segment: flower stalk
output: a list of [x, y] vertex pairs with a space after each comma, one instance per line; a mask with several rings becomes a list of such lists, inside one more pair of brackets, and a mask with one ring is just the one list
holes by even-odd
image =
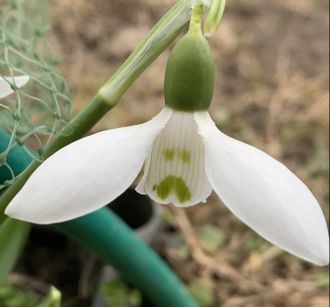
[[192, 11], [192, 15], [190, 20], [189, 31], [190, 32], [200, 33], [201, 31], [201, 21], [203, 9], [203, 5], [201, 4], [199, 4], [194, 7]]

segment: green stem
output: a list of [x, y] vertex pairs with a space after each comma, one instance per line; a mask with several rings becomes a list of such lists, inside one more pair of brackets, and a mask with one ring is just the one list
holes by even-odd
[[76, 116], [72, 119], [66, 127], [61, 131], [59, 136], [52, 141], [45, 149], [42, 155], [43, 159], [47, 158], [61, 148], [81, 138], [103, 117], [111, 108], [107, 102], [100, 95], [96, 95], [90, 103]]
[[181, 0], [171, 10], [166, 13], [152, 29], [146, 37], [132, 53], [122, 66], [117, 71], [107, 83], [100, 89], [99, 94], [104, 97], [107, 102], [111, 105], [115, 105], [119, 99], [127, 89], [134, 81], [164, 50], [179, 34], [184, 24], [185, 24], [189, 21], [191, 12], [190, 1]]
[[[59, 149], [80, 138], [90, 130], [118, 101], [124, 93], [138, 77], [171, 43], [179, 34], [183, 26], [190, 18], [191, 10], [190, 5], [190, 1], [181, 0], [165, 15], [158, 22], [142, 42], [129, 57], [113, 76], [100, 90], [96, 96], [78, 115], [74, 117], [50, 144], [45, 149], [42, 156], [43, 159], [48, 157]], [[30, 176], [40, 164], [42, 162], [36, 160], [31, 165], [22, 175], [19, 179], [14, 182], [2, 195], [0, 199], [0, 224], [4, 217], [3, 212], [9, 203], [22, 187]]]
[[189, 33], [193, 33], [200, 34], [201, 32], [202, 15], [203, 9], [203, 5], [201, 4], [195, 6], [192, 11], [192, 15], [190, 21], [189, 29]]
[[[109, 106], [101, 96], [97, 95], [86, 108], [82, 110], [77, 116], [73, 118], [67, 126], [62, 130], [60, 135], [51, 142], [45, 149], [42, 155], [43, 159], [48, 157], [61, 148], [74, 141], [82, 137], [86, 132], [90, 130], [97, 121], [109, 110]], [[6, 207], [25, 183], [34, 171], [35, 171], [43, 161], [35, 159], [30, 165], [22, 174], [2, 195], [0, 199], [0, 224], [5, 218], [4, 211]]]

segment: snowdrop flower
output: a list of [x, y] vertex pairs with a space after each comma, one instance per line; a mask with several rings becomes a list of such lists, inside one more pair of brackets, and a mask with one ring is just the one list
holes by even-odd
[[84, 138], [60, 150], [48, 159], [35, 171], [22, 189], [6, 209], [6, 214], [15, 218], [41, 224], [56, 223], [72, 219], [93, 211], [111, 202], [127, 189], [137, 177], [144, 164], [144, 173], [137, 187], [137, 192], [148, 195], [155, 201], [162, 204], [171, 203], [179, 207], [189, 207], [205, 201], [213, 190], [236, 216], [270, 242], [299, 257], [319, 265], [326, 265], [329, 259], [327, 226], [318, 202], [303, 182], [282, 164], [258, 149], [227, 136], [218, 130], [208, 113], [208, 109], [213, 93], [215, 69], [208, 43], [197, 26], [191, 25], [190, 31], [175, 47], [169, 59], [166, 71], [164, 91], [166, 105], [162, 111], [148, 122], [138, 125], [101, 132]]
[[26, 85], [29, 80], [29, 76], [24, 75], [20, 75], [22, 76], [10, 77], [0, 76], [0, 99], [10, 95], [13, 93], [14, 93], [14, 89], [15, 87], [19, 88], [24, 86], [25, 85]]

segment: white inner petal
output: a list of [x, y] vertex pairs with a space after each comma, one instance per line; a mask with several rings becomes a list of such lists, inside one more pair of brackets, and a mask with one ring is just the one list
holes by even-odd
[[160, 133], [156, 139], [152, 149], [148, 156], [145, 166], [144, 175], [137, 188], [138, 193], [147, 194], [154, 200], [159, 203], [165, 204], [172, 203], [178, 206], [191, 206], [205, 201], [210, 194], [212, 189], [206, 177], [204, 165], [204, 147], [200, 136], [197, 131], [197, 127], [192, 113], [184, 112], [173, 112], [172, 116], [165, 127]]

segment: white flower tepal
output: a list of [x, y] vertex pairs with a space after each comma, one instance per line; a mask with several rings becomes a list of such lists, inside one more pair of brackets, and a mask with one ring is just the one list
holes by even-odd
[[15, 92], [14, 91], [13, 87], [15, 87], [19, 88], [27, 84], [29, 80], [29, 76], [23, 75], [21, 76], [12, 77], [0, 76], [0, 99], [10, 95]]

